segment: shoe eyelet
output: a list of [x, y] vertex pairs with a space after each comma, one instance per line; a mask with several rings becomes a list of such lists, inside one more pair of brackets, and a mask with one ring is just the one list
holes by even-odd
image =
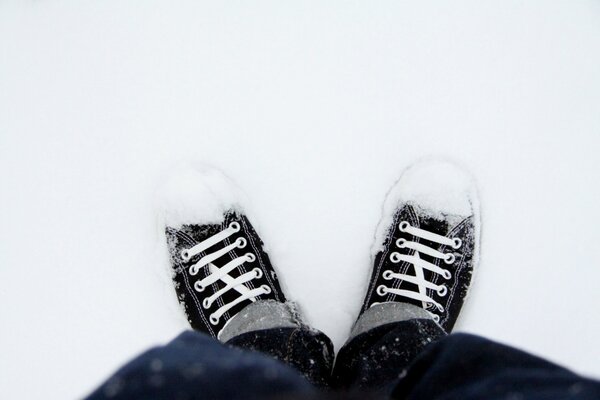
[[194, 267], [196, 267], [196, 265], [192, 265], [189, 269], [188, 271], [190, 275], [194, 276], [198, 273], [198, 269]]
[[235, 232], [239, 232], [241, 228], [239, 223], [234, 221], [229, 224], [229, 228], [233, 230]]
[[246, 253], [245, 256], [247, 260], [247, 262], [251, 263], [256, 261], [256, 256], [252, 253]]
[[208, 309], [210, 308], [212, 304], [208, 299], [209, 298], [205, 298], [202, 303], [203, 308]]
[[382, 275], [385, 280], [389, 280], [393, 279], [393, 272], [390, 270], [385, 270]]
[[434, 321], [437, 323], [439, 323], [440, 319], [439, 315], [435, 314], [432, 315]]
[[387, 287], [383, 285], [381, 285], [377, 287], [376, 292], [379, 296], [383, 296], [387, 294]]
[[462, 245], [462, 240], [459, 238], [454, 238], [452, 247], [455, 249], [459, 249]]
[[180, 254], [182, 259], [185, 261], [190, 261], [188, 260], [192, 257], [189, 256], [189, 251], [187, 249], [183, 249]]
[[219, 318], [213, 317], [215, 316], [211, 314], [209, 317], [209, 320], [212, 325], [217, 325], [219, 322]]
[[402, 221], [399, 225], [399, 230], [402, 232], [406, 232], [406, 231], [410, 226], [410, 224], [406, 221]]
[[264, 292], [264, 294], [270, 294], [272, 292], [271, 288], [267, 285], [262, 285], [261, 288]]
[[447, 264], [453, 264], [456, 258], [453, 253], [446, 253], [446, 257], [444, 258], [444, 262]]
[[390, 261], [397, 264], [398, 263], [401, 261], [400, 257], [400, 253], [396, 252], [392, 252], [390, 256]]
[[441, 285], [437, 291], [437, 294], [442, 297], [445, 297], [448, 292], [447, 286], [443, 285], [442, 286]]
[[395, 242], [397, 247], [401, 248], [405, 248], [406, 239], [401, 238], [399, 239]]
[[237, 247], [241, 249], [246, 247], [247, 243], [247, 240], [245, 238], [241, 237], [237, 239], [236, 244], [237, 242]]
[[255, 279], [260, 279], [263, 275], [263, 273], [261, 269], [259, 268], [254, 268], [252, 271], [256, 274]]
[[206, 287], [201, 284], [201, 281], [196, 281], [194, 284], [194, 289], [198, 292], [202, 292], [204, 291]]

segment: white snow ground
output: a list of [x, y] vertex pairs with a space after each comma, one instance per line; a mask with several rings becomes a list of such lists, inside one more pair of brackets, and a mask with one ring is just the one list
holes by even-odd
[[478, 179], [483, 213], [482, 261], [476, 285], [459, 328], [512, 344], [600, 378], [599, 266], [600, 220], [600, 5], [599, 1], [550, 0], [321, 2], [263, 1], [258, 2], [1, 0], [0, 15], [0, 398], [70, 398], [83, 396], [124, 361], [149, 346], [170, 340], [184, 326], [172, 307], [173, 297], [159, 275], [165, 263], [155, 217], [154, 192], [167, 172], [179, 162], [198, 161], [216, 164], [233, 177], [252, 199], [260, 227], [291, 298], [301, 303], [313, 325], [331, 335], [339, 349], [362, 301], [364, 280], [370, 267], [369, 251], [385, 193], [405, 166], [422, 155], [443, 154], [461, 160]]

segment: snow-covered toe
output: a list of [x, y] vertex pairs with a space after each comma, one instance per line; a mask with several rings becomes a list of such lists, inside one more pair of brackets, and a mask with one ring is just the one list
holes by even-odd
[[164, 222], [167, 226], [176, 227], [186, 224], [201, 224], [221, 223], [226, 212], [232, 210], [244, 213], [246, 197], [242, 190], [228, 177], [218, 169], [204, 165], [199, 167], [184, 167], [172, 174], [161, 189], [159, 194], [161, 203], [160, 205]]
[[286, 301], [270, 260], [263, 246], [263, 242], [252, 225], [242, 206], [244, 196], [234, 183], [218, 170], [205, 167], [201, 169], [187, 169], [179, 172], [170, 179], [163, 190], [163, 212], [166, 236], [176, 293], [190, 323], [193, 328], [217, 337], [229, 320], [251, 303], [262, 300]]
[[479, 211], [475, 184], [471, 176], [455, 163], [446, 160], [428, 159], [417, 163], [406, 169], [388, 193], [383, 208], [383, 215], [377, 229], [372, 251], [374, 263], [368, 289], [361, 314], [375, 304], [390, 302], [408, 303], [424, 308], [448, 333], [454, 325], [468, 291], [478, 259], [479, 243]]

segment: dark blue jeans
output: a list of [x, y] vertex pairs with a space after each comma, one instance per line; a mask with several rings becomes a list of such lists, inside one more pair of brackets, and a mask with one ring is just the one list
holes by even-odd
[[353, 338], [340, 350], [332, 373], [332, 349], [330, 340], [321, 333], [305, 329], [284, 328], [254, 332], [241, 335], [224, 344], [197, 332], [184, 332], [169, 344], [149, 350], [125, 365], [90, 395], [90, 399], [298, 399], [344, 398], [459, 399], [600, 399], [600, 382], [579, 376], [566, 369], [521, 351], [473, 335], [457, 334], [446, 336], [436, 324], [428, 320], [411, 320], [381, 326]]

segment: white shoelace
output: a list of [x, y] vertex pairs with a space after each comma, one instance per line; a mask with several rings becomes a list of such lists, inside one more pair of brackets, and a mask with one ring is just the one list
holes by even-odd
[[[425, 279], [423, 270], [427, 270], [440, 275], [447, 280], [452, 277], [451, 272], [421, 258], [419, 254], [422, 253], [432, 257], [442, 259], [446, 264], [450, 265], [454, 263], [455, 257], [453, 253], [443, 253], [420, 243], [399, 238], [395, 243], [397, 247], [415, 250], [414, 255], [404, 255], [398, 252], [392, 252], [389, 259], [396, 264], [403, 261], [413, 265], [416, 275], [407, 275], [387, 270], [383, 271], [383, 279], [388, 280], [397, 279], [409, 282], [418, 286], [418, 292], [408, 290], [392, 288], [382, 285], [377, 287], [378, 295], [383, 296], [388, 293], [420, 301], [425, 309], [431, 314], [435, 321], [439, 323], [439, 316], [428, 309], [434, 308], [443, 313], [445, 308], [427, 294], [427, 288], [436, 291], [439, 296], [445, 297], [448, 292], [446, 285], [437, 285]], [[411, 226], [407, 221], [402, 221], [398, 227], [401, 232], [405, 232], [413, 236], [443, 245], [449, 246], [455, 250], [463, 246], [460, 238], [450, 238]]]
[[[195, 281], [194, 286], [195, 291], [202, 292], [207, 287], [220, 280], [226, 285], [202, 301], [202, 305], [206, 310], [220, 297], [233, 288], [239, 295], [235, 300], [224, 304], [209, 316], [209, 321], [214, 325], [218, 324], [221, 316], [236, 305], [246, 300], [256, 301], [257, 296], [271, 293], [271, 289], [267, 284], [251, 290], [246, 284], [252, 280], [261, 278], [263, 274], [262, 270], [258, 267], [235, 278], [228, 274], [246, 262], [253, 262], [257, 259], [254, 254], [249, 252], [242, 256], [233, 259], [219, 269], [213, 262], [236, 248], [244, 248], [247, 244], [247, 239], [240, 237], [233, 243], [219, 250], [207, 254], [189, 268], [189, 273], [194, 276], [204, 267], [208, 266], [210, 274], [201, 280]], [[208, 238], [189, 249], [182, 250], [181, 257], [186, 262], [196, 255], [201, 253], [218, 243], [223, 241], [241, 230], [239, 222], [232, 222], [226, 229]]]

